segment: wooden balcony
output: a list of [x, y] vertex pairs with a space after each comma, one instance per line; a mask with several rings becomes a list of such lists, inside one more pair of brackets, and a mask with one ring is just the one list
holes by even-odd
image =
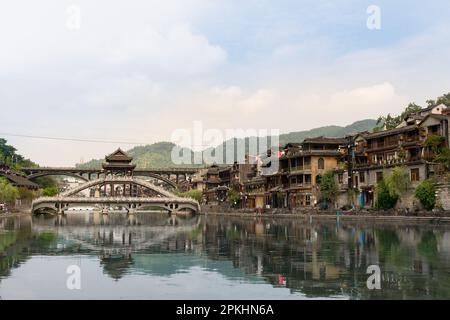
[[291, 167], [290, 172], [305, 171], [310, 171], [311, 169], [311, 164], [307, 165]]

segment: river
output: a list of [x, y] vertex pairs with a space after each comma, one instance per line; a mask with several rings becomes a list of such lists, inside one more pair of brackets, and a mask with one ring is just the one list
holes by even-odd
[[[119, 213], [107, 215], [89, 212], [78, 212], [59, 216], [26, 216], [0, 219], [0, 299], [450, 299], [450, 226], [427, 223], [371, 222], [360, 220], [349, 222], [322, 219], [235, 217], [206, 215], [180, 218], [175, 221], [160, 213], [141, 213], [129, 216]], [[380, 288], [368, 289], [368, 266], [377, 266], [379, 270]]]

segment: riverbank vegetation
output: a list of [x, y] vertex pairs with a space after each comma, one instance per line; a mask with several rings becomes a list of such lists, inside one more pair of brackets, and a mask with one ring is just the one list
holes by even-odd
[[[14, 207], [16, 200], [26, 201], [29, 202], [41, 195], [50, 196], [56, 195], [59, 191], [56, 179], [49, 177], [40, 177], [34, 180], [39, 186], [41, 190], [32, 190], [22, 187], [19, 188], [14, 186], [4, 177], [0, 177], [0, 202], [8, 204], [10, 207]], [[17, 150], [14, 146], [7, 144], [7, 140], [0, 138], [0, 169], [7, 172], [10, 170], [20, 174], [23, 167], [37, 167], [37, 164], [17, 153]]]
[[418, 185], [415, 191], [415, 196], [426, 210], [433, 210], [436, 204], [436, 189], [434, 181], [431, 179], [427, 179]]
[[202, 192], [198, 190], [193, 189], [193, 190], [188, 191], [184, 192], [177, 192], [177, 196], [194, 199], [200, 203], [202, 199]]
[[[387, 210], [395, 208], [398, 202], [401, 201], [402, 197], [408, 190], [410, 186], [410, 182], [407, 170], [402, 167], [397, 167], [393, 169], [392, 173], [387, 175], [378, 183], [377, 190], [376, 208], [382, 210]], [[424, 209], [429, 211], [435, 208], [436, 204], [436, 185], [433, 179], [427, 179], [420, 183], [416, 188], [414, 192], [415, 198], [419, 200]]]
[[228, 196], [227, 198], [231, 206], [237, 206], [241, 200], [241, 195], [239, 191], [234, 189], [232, 189], [228, 191]]
[[0, 177], [0, 203], [4, 203], [8, 205], [14, 205], [16, 200], [20, 197], [19, 189], [13, 186], [9, 183], [7, 179]]
[[390, 174], [384, 175], [383, 179], [378, 183], [377, 190], [377, 195], [376, 208], [386, 210], [394, 208], [399, 200], [401, 201], [401, 197], [405, 194], [408, 189], [410, 185], [410, 181], [408, 171], [403, 167], [395, 167]]
[[337, 182], [336, 183], [334, 172], [330, 170], [325, 173], [321, 179], [320, 184], [321, 200], [328, 206], [329, 203], [333, 203], [337, 196], [339, 191], [339, 188]]
[[397, 203], [398, 199], [398, 195], [393, 194], [390, 192], [386, 182], [384, 178], [383, 180], [382, 180], [378, 183], [377, 188], [377, 199], [375, 205], [376, 208], [382, 210], [386, 210], [394, 208]]
[[0, 164], [2, 163], [10, 167], [15, 170], [20, 171], [24, 167], [36, 167], [37, 164], [17, 153], [17, 149], [12, 146], [7, 144], [7, 140], [0, 138]]
[[24, 187], [16, 187], [11, 184], [6, 178], [0, 176], [0, 203], [3, 203], [10, 207], [14, 207], [17, 199], [26, 202], [30, 202], [42, 194], [42, 191], [34, 190], [30, 190]]

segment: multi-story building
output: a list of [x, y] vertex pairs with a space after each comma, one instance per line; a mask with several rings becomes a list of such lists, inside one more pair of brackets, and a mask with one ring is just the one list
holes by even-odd
[[266, 183], [266, 204], [272, 207], [278, 208], [311, 207], [317, 204], [320, 199], [319, 185], [321, 178], [326, 171], [339, 169], [344, 150], [342, 146], [347, 145], [347, 139], [341, 138], [334, 138], [318, 137], [305, 139], [303, 143], [289, 143], [280, 150], [279, 154], [277, 170], [268, 170], [274, 167], [273, 163], [273, 159], [269, 162], [265, 163], [265, 169], [262, 173]]
[[246, 182], [258, 175], [258, 163], [249, 163], [248, 158], [245, 163], [238, 163], [236, 162], [232, 165], [228, 165], [220, 167], [214, 164], [193, 177], [193, 187], [203, 192], [205, 200], [205, 202], [212, 203], [217, 203], [225, 201], [227, 198], [227, 194], [229, 190], [233, 190], [239, 192], [244, 196]]
[[[436, 150], [449, 146], [449, 125], [450, 117], [445, 106], [441, 105], [434, 107], [430, 107], [408, 117], [397, 128], [371, 133], [361, 133], [354, 137], [353, 169], [351, 173], [351, 177], [356, 196], [353, 202], [357, 205], [364, 206], [373, 206], [375, 202], [375, 192], [377, 184], [394, 168], [400, 166], [407, 170], [411, 181], [410, 188], [414, 189], [420, 182], [435, 174], [436, 167], [433, 162]], [[342, 190], [348, 188], [347, 180], [349, 175], [347, 170], [337, 173], [343, 177], [338, 179]], [[430, 140], [438, 141], [436, 145], [430, 146]]]
[[[319, 137], [306, 139], [301, 143], [289, 143], [278, 150], [268, 150], [258, 164], [252, 163], [236, 164], [220, 168], [214, 165], [204, 171], [199, 177], [193, 176], [193, 185], [204, 192], [209, 202], [226, 197], [226, 192], [231, 189], [241, 192], [243, 207], [252, 208], [291, 208], [314, 207], [321, 202], [320, 183], [325, 172], [333, 170], [340, 191], [336, 203], [338, 207], [346, 205], [371, 206], [375, 204], [376, 185], [394, 168], [400, 166], [406, 168], [411, 181], [411, 189], [415, 188], [420, 182], [437, 173], [434, 161], [437, 150], [450, 147], [450, 108], [443, 105], [439, 105], [422, 110], [405, 118], [397, 128], [370, 133], [363, 132], [342, 138]], [[353, 192], [348, 192], [350, 188]]]
[[265, 208], [266, 202], [265, 179], [259, 175], [251, 178], [244, 183], [244, 191], [242, 199], [242, 203], [243, 207], [248, 208]]

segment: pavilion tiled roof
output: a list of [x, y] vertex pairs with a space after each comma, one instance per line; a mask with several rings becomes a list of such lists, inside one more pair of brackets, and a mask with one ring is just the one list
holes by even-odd
[[19, 187], [25, 187], [31, 189], [38, 189], [39, 187], [37, 184], [31, 181], [26, 178], [19, 175], [14, 174], [10, 173], [2, 173], [1, 175], [3, 176], [11, 182], [14, 186]]
[[133, 158], [129, 156], [128, 155], [127, 153], [123, 151], [120, 148], [116, 150], [116, 151], [105, 157], [106, 161], [108, 162], [112, 161], [113, 162], [131, 162]]

